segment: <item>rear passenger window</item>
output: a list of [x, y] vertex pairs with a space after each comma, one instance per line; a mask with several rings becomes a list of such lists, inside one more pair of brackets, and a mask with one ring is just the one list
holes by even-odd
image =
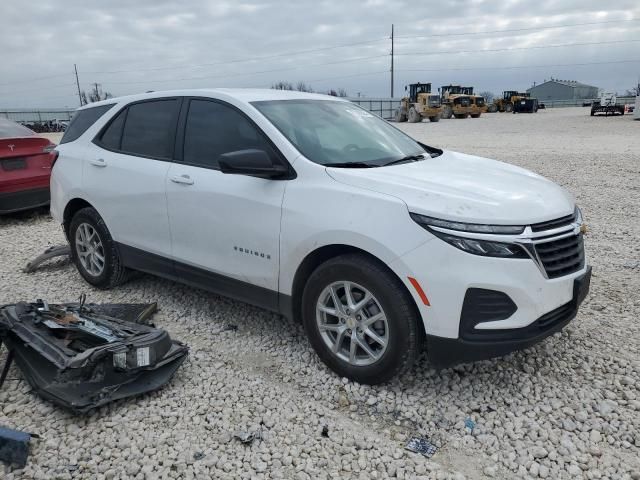
[[126, 117], [126, 109], [118, 114], [111, 122], [100, 138], [99, 143], [106, 148], [113, 150], [120, 150], [121, 146], [120, 146], [125, 117]]
[[168, 159], [172, 158], [175, 133], [175, 126], [179, 108], [179, 101], [175, 99], [138, 103], [129, 106], [123, 131], [120, 149], [125, 153], [156, 158]]
[[116, 104], [110, 104], [93, 107], [78, 111], [74, 115], [60, 142], [60, 144], [68, 143], [77, 139], [87, 130], [105, 113]]
[[191, 100], [185, 127], [183, 161], [194, 165], [212, 168], [218, 168], [218, 161], [221, 154], [248, 149], [260, 149], [266, 151], [273, 159], [275, 155], [274, 150], [261, 132], [243, 115], [231, 107], [217, 102], [202, 100]]

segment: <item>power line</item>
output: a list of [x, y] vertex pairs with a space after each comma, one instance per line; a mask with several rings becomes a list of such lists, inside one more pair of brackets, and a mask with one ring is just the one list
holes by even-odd
[[131, 81], [109, 82], [110, 85], [141, 84], [156, 83], [168, 83], [180, 81], [199, 80], [204, 80], [221, 78], [240, 77], [268, 73], [274, 73], [312, 67], [330, 65], [342, 63], [346, 63], [377, 58], [387, 57], [386, 54], [371, 56], [359, 57], [329, 62], [315, 64], [299, 65], [291, 67], [258, 71], [232, 74], [218, 75], [213, 75], [194, 77], [188, 77], [171, 79], [155, 80]]
[[3, 86], [19, 84], [35, 82], [39, 81], [46, 80], [53, 78], [57, 78], [67, 76], [72, 76], [72, 72], [67, 74], [61, 74], [53, 75], [31, 79], [18, 81], [8, 82], [4, 83], [0, 83], [0, 86]]
[[426, 52], [417, 52], [397, 53], [394, 55], [409, 56], [413, 56], [415, 55], [420, 56], [444, 54], [475, 53], [490, 52], [513, 51], [538, 49], [581, 46], [613, 44], [640, 42], [640, 39], [632, 39], [630, 40], [620, 40], [608, 41], [588, 42], [578, 43], [558, 44], [523, 47], [508, 47], [492, 49], [465, 50], [461, 50]]
[[551, 67], [580, 66], [597, 65], [632, 63], [640, 63], [640, 59], [636, 59], [634, 60], [623, 60], [613, 61], [595, 62], [573, 63], [548, 64], [542, 65], [505, 66], [493, 67], [448, 67], [444, 66], [436, 69], [401, 69], [396, 71], [403, 72], [424, 72], [447, 71], [482, 70], [497, 70], [520, 69], [540, 68]]
[[[0, 92], [0, 95], [13, 95], [23, 93], [27, 93], [32, 92], [34, 87], [32, 87], [26, 90], [13, 91], [12, 89], [10, 92]], [[47, 84], [46, 89], [51, 89], [65, 87], [74, 86], [77, 84], [73, 83], [70, 84], [68, 83], [65, 84], [51, 85], [52, 86], [48, 85]]]
[[109, 71], [96, 71], [82, 72], [89, 74], [113, 74], [152, 71], [171, 70], [176, 69], [195, 68], [226, 65], [238, 63], [242, 63], [289, 56], [293, 56], [302, 54], [311, 53], [352, 46], [376, 43], [385, 40], [389, 40], [386, 38], [380, 38], [378, 39], [351, 43], [305, 50], [294, 51], [264, 56], [210, 63], [196, 64], [188, 64], [165, 67], [156, 67], [140, 69]]
[[[276, 58], [317, 52], [353, 46], [371, 44], [386, 40], [386, 36], [381, 38], [362, 41], [304, 50], [293, 51], [264, 56], [239, 59], [212, 63], [179, 65], [167, 67], [156, 67], [140, 69], [108, 71], [86, 71], [81, 73], [88, 74], [113, 74], [137, 72], [169, 70], [176, 69], [193, 68], [213, 66], [217, 66]], [[0, 83], [0, 86], [4, 86], [27, 83], [42, 81], [75, 74], [72, 72], [68, 74], [58, 74], [18, 81]]]
[[595, 22], [589, 22], [557, 25], [551, 26], [545, 26], [511, 29], [497, 30], [473, 32], [436, 34], [420, 35], [404, 35], [396, 36], [396, 38], [425, 38], [438, 37], [461, 36], [468, 36], [499, 33], [507, 33], [553, 29], [578, 26], [585, 26], [616, 23], [640, 21], [640, 19], [634, 18], [633, 19], [615, 20]]

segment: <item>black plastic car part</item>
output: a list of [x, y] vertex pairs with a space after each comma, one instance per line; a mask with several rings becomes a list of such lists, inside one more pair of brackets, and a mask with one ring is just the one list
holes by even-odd
[[156, 304], [85, 304], [82, 298], [80, 303], [50, 305], [41, 300], [34, 303], [17, 303], [0, 307], [0, 340], [9, 348], [8, 363], [13, 359], [34, 391], [44, 398], [79, 414], [115, 400], [140, 394], [158, 389], [169, 381], [188, 354], [188, 346], [171, 339], [167, 331], [145, 324], [157, 308]]

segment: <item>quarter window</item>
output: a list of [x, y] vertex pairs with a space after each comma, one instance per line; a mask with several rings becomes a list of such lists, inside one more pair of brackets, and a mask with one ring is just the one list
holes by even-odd
[[97, 121], [103, 114], [116, 104], [109, 104], [107, 105], [102, 105], [81, 110], [75, 113], [60, 142], [62, 144], [71, 142], [77, 139]]
[[120, 146], [125, 117], [126, 117], [126, 109], [118, 114], [111, 122], [100, 138], [100, 144], [106, 148], [113, 150], [120, 150]]
[[218, 168], [218, 162], [221, 155], [226, 153], [248, 149], [258, 149], [266, 151], [271, 157], [275, 159], [275, 152], [264, 136], [249, 120], [236, 110], [228, 106], [217, 102], [202, 100], [191, 100], [185, 128], [183, 159], [185, 163], [212, 168]]
[[135, 104], [128, 107], [121, 143], [121, 150], [125, 153], [156, 158], [167, 159], [172, 158], [175, 133], [175, 125], [179, 107], [179, 103], [177, 99], [144, 102]]

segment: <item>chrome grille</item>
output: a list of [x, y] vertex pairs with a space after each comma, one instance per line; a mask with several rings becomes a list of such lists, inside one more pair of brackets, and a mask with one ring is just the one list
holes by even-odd
[[534, 244], [535, 251], [549, 279], [550, 278], [557, 278], [580, 270], [584, 265], [585, 259], [583, 237], [581, 233], [576, 235], [572, 235], [555, 240], [540, 242]]
[[532, 224], [531, 228], [533, 232], [538, 232], [558, 228], [569, 225], [576, 221], [575, 214], [571, 214], [564, 217], [559, 218], [548, 221]]

